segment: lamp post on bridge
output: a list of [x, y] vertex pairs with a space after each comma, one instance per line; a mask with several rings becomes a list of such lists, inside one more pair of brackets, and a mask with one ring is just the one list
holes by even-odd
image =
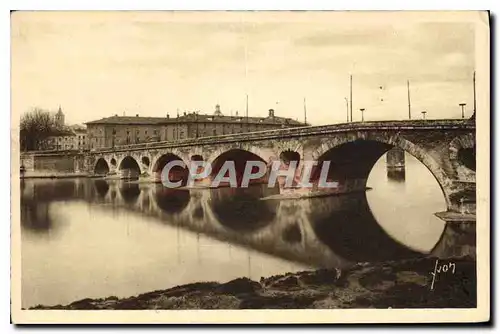
[[346, 118], [348, 123], [349, 121], [349, 102], [347, 97], [344, 97], [344, 98], [346, 102], [346, 108], [347, 116]]
[[362, 117], [362, 120], [360, 121], [364, 122], [364, 114], [365, 108], [360, 108], [361, 113]]
[[423, 111], [421, 112], [423, 116], [423, 120], [427, 119], [426, 118], [426, 115], [427, 111]]
[[459, 106], [461, 107], [462, 119], [464, 119], [464, 108], [466, 105], [466, 103], [460, 103]]

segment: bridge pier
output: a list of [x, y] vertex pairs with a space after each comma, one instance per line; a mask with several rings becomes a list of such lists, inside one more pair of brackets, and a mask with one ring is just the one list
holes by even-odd
[[405, 154], [404, 150], [395, 147], [387, 152], [386, 157], [386, 161], [387, 177], [394, 180], [399, 181], [405, 181]]

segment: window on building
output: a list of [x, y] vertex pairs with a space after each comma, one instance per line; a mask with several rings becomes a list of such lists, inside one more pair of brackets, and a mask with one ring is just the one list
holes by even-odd
[[216, 129], [213, 129], [213, 135], [216, 135]]

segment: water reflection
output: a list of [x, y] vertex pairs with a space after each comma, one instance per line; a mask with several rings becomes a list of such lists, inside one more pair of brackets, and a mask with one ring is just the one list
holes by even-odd
[[[57, 231], [60, 221], [57, 216], [50, 209], [50, 204], [52, 201], [65, 200], [65, 198], [58, 193], [59, 189], [63, 195], [72, 197], [75, 193], [75, 188], [73, 182], [62, 182], [56, 186], [47, 184], [43, 185], [21, 180], [20, 190], [21, 190], [20, 204], [21, 214], [21, 225], [24, 230], [40, 234], [45, 234], [51, 231]], [[42, 196], [45, 192], [46, 196]]]
[[270, 224], [276, 217], [276, 211], [277, 203], [274, 201], [260, 201], [259, 199], [271, 194], [279, 193], [279, 189], [269, 189], [260, 185], [256, 185], [245, 189], [241, 188], [223, 188], [210, 190], [210, 206], [216, 217], [223, 226], [237, 231], [248, 232], [257, 230]]
[[165, 188], [160, 185], [155, 185], [154, 194], [155, 202], [158, 206], [164, 213], [171, 214], [176, 214], [181, 212], [185, 209], [188, 204], [190, 200], [190, 194], [188, 190], [181, 190]]
[[126, 204], [134, 204], [137, 200], [141, 192], [138, 184], [123, 183], [120, 188], [120, 192], [123, 199]]
[[109, 183], [103, 180], [94, 180], [94, 187], [96, 190], [97, 196], [100, 198], [104, 198], [109, 190]]
[[310, 199], [310, 206], [314, 208], [308, 216], [314, 230], [319, 239], [335, 253], [348, 260], [355, 261], [372, 261], [407, 258], [419, 255], [419, 253], [410, 250], [389, 237], [376, 221], [370, 209], [364, 193], [350, 194], [352, 195]]
[[[385, 165], [377, 165], [369, 180], [372, 192], [299, 200], [261, 200], [279, 191], [255, 185], [247, 189], [224, 188], [201, 190], [168, 189], [158, 184], [142, 184], [89, 179], [69, 180], [26, 180], [21, 185], [21, 205], [23, 262], [23, 303], [31, 305], [37, 301], [45, 303], [49, 300], [64, 302], [91, 296], [102, 297], [112, 294], [124, 296], [201, 280], [223, 281], [242, 276], [249, 276], [253, 279], [284, 272], [319, 267], [343, 267], [359, 261], [393, 260], [427, 253], [438, 241], [444, 227], [435, 222], [433, 212], [442, 211], [440, 193], [423, 181], [419, 174], [400, 182], [387, 181]], [[51, 234], [51, 243], [39, 236], [51, 231], [63, 232]], [[432, 191], [428, 193], [414, 193], [423, 184]], [[423, 199], [423, 206], [407, 199]], [[412, 161], [407, 160], [408, 172], [413, 169]], [[72, 266], [77, 259], [82, 266]], [[92, 277], [92, 287], [86, 283]], [[62, 222], [67, 227], [61, 230]]]
[[388, 169], [387, 172], [387, 176], [389, 180], [399, 182], [404, 182], [406, 177], [406, 174], [404, 169]]
[[298, 224], [293, 224], [285, 228], [282, 235], [283, 240], [289, 243], [297, 243], [301, 242], [302, 238], [302, 234]]
[[316, 265], [338, 266], [348, 262], [396, 259], [415, 256], [419, 254], [391, 238], [374, 217], [364, 193], [297, 200], [261, 200], [262, 198], [277, 193], [279, 189], [269, 189], [262, 185], [255, 185], [245, 189], [224, 188], [201, 190], [189, 190], [169, 189], [157, 184], [139, 186], [135, 183], [78, 180], [80, 181], [65, 181], [35, 182], [31, 185], [31, 192], [25, 189], [21, 200], [23, 224], [28, 229], [48, 230], [55, 227], [50, 222], [53, 217], [49, 209], [50, 203], [61, 200], [64, 193], [64, 200], [84, 200], [88, 202], [103, 202], [111, 204], [113, 211], [129, 210], [155, 217], [163, 223], [179, 226], [220, 239], [244, 245], [291, 260]]
[[33, 201], [26, 201], [22, 200], [21, 203], [21, 219], [22, 227], [29, 231], [36, 232], [46, 232], [54, 227], [54, 220], [49, 211], [49, 203], [37, 203]]

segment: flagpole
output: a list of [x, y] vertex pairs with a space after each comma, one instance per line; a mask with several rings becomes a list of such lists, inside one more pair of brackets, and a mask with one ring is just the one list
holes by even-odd
[[351, 123], [353, 121], [352, 112], [352, 75], [350, 75], [350, 119]]
[[410, 121], [411, 119], [411, 106], [410, 91], [409, 80], [407, 80], [407, 89], [408, 105], [408, 114]]
[[304, 124], [307, 125], [307, 114], [306, 103], [306, 99], [304, 96]]
[[246, 94], [246, 117], [248, 123], [248, 94]]
[[476, 73], [474, 70], [473, 77], [473, 114], [475, 114], [476, 110]]

